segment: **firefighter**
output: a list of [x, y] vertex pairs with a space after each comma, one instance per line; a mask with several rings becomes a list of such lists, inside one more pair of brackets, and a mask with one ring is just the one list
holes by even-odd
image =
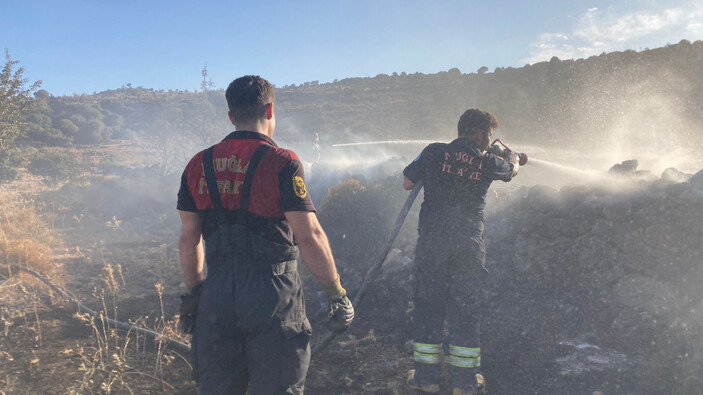
[[314, 133], [313, 143], [312, 146], [315, 158], [313, 162], [313, 163], [318, 164], [320, 159], [321, 153], [321, 148], [319, 139], [319, 135], [318, 133]]
[[[229, 119], [236, 129], [219, 143], [195, 155], [186, 167], [182, 177], [177, 206], [181, 218], [180, 258], [189, 292], [182, 297], [181, 314], [182, 329], [193, 335], [192, 342], [194, 374], [201, 394], [302, 394], [310, 358], [311, 325], [306, 317], [301, 280], [297, 271], [297, 259], [299, 250], [307, 267], [326, 292], [330, 301], [331, 325], [341, 330], [349, 326], [354, 317], [354, 310], [341, 284], [327, 238], [317, 219], [314, 207], [306, 188], [301, 162], [294, 152], [278, 147], [272, 139], [275, 128], [274, 87], [260, 76], [244, 76], [233, 81], [226, 91]], [[207, 264], [207, 279], [203, 273]]]
[[422, 180], [425, 192], [419, 219], [419, 235], [416, 249], [413, 323], [414, 343], [414, 370], [409, 371], [407, 383], [409, 388], [431, 393], [439, 392], [440, 368], [440, 356], [444, 350], [443, 328], [446, 319], [449, 329], [448, 346], [451, 381], [454, 395], [474, 394], [485, 390], [485, 380], [480, 372], [481, 358], [479, 331], [482, 285], [487, 274], [485, 267], [485, 247], [483, 238], [485, 197], [493, 180], [509, 181], [519, 172], [518, 156], [512, 153], [503, 158], [484, 152], [489, 145], [492, 133], [498, 126], [498, 120], [494, 115], [479, 109], [468, 109], [460, 118], [458, 125], [458, 138], [449, 143], [433, 143], [424, 148], [420, 155], [404, 169], [404, 189], [409, 190]]

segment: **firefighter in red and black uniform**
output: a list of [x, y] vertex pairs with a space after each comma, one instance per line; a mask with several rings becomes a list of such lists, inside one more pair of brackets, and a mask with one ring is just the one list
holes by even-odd
[[481, 353], [479, 340], [480, 304], [482, 284], [487, 273], [485, 269], [485, 249], [483, 237], [485, 199], [489, 187], [494, 180], [510, 181], [519, 171], [518, 155], [511, 154], [503, 158], [484, 152], [489, 145], [492, 132], [498, 125], [497, 117], [478, 109], [469, 109], [461, 117], [458, 124], [458, 138], [448, 144], [432, 143], [404, 170], [404, 188], [408, 190], [421, 180], [425, 191], [419, 219], [419, 236], [416, 248], [413, 324], [414, 340], [414, 370], [409, 371], [408, 384], [409, 388], [429, 392], [439, 392], [440, 368], [439, 363], [444, 341], [443, 331], [445, 318], [449, 326], [448, 347], [451, 378], [454, 394], [475, 394], [485, 389], [485, 381], [480, 372]]
[[[302, 394], [310, 358], [311, 327], [306, 317], [301, 282], [297, 270], [298, 249], [308, 269], [329, 295], [333, 326], [344, 330], [353, 320], [354, 310], [340, 281], [327, 238], [316, 217], [315, 210], [306, 189], [302, 165], [295, 153], [277, 146], [272, 139], [275, 127], [274, 90], [270, 83], [258, 76], [245, 76], [232, 81], [226, 92], [230, 120], [236, 129], [219, 143], [195, 155], [188, 164], [182, 177], [177, 206], [181, 218], [180, 257], [189, 292], [181, 298], [181, 329], [193, 334], [192, 345], [195, 376], [202, 394]], [[203, 273], [207, 264], [207, 279]]]

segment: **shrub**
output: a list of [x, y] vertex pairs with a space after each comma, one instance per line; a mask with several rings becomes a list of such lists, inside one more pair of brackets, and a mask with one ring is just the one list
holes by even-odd
[[27, 169], [33, 174], [45, 177], [53, 181], [58, 181], [73, 178], [80, 173], [80, 162], [68, 151], [60, 149], [40, 149], [33, 157]]
[[56, 127], [60, 130], [62, 134], [68, 137], [74, 136], [79, 133], [79, 129], [72, 120], [63, 118], [56, 122]]
[[30, 129], [27, 133], [28, 137], [35, 141], [42, 142], [54, 146], [65, 146], [70, 144], [70, 139], [63, 134], [60, 129], [53, 128], [45, 129], [38, 129]]

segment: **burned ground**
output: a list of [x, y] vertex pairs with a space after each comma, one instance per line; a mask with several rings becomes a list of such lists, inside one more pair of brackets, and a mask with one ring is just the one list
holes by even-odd
[[[699, 341], [703, 326], [700, 300], [703, 253], [703, 173], [698, 173], [685, 182], [657, 179], [630, 172], [598, 185], [565, 186], [560, 189], [538, 186], [505, 192], [494, 200], [486, 223], [489, 281], [484, 297], [485, 309], [482, 322], [484, 366], [492, 394], [539, 393], [579, 394], [597, 391], [622, 394], [699, 393], [703, 353]], [[365, 300], [358, 306], [360, 314], [351, 333], [356, 339], [372, 333], [376, 344], [367, 347], [385, 351], [372, 375], [387, 385], [374, 388], [379, 393], [403, 393], [404, 369], [411, 365], [411, 356], [406, 345], [412, 338], [411, 332], [413, 239], [405, 229]], [[348, 393], [367, 393], [358, 382]], [[380, 356], [370, 350], [369, 363]], [[417, 213], [411, 211], [409, 223]]]
[[[486, 227], [489, 277], [483, 321], [483, 363], [490, 391], [495, 394], [531, 393], [580, 394], [596, 392], [624, 394], [699, 393], [703, 353], [698, 340], [703, 329], [703, 307], [700, 300], [703, 223], [703, 173], [672, 180], [623, 174], [609, 183], [560, 187], [496, 185], [490, 197]], [[175, 187], [171, 199], [132, 187], [118, 180], [135, 176], [133, 169], [122, 174], [94, 177], [43, 190], [26, 201], [45, 217], [55, 266], [61, 269], [52, 276], [87, 305], [125, 321], [133, 321], [176, 337], [174, 320], [183, 286], [177, 252], [177, 216], [174, 209]], [[189, 365], [177, 352], [165, 351], [154, 341], [125, 334], [109, 335], [114, 330], [74, 318], [75, 306], [64, 302], [29, 276], [3, 273], [0, 294], [3, 318], [0, 328], [1, 391], [8, 393], [67, 392], [108, 392], [195, 393]], [[412, 264], [419, 206], [417, 202], [379, 273], [359, 306], [356, 323], [312, 360], [306, 392], [312, 394], [405, 394], [404, 376], [411, 365]], [[377, 215], [343, 215], [344, 202], [320, 203], [320, 218], [338, 222], [329, 228], [344, 283], [352, 294], [357, 291], [406, 194], [401, 188], [398, 173], [340, 186], [336, 200], [360, 195], [369, 206], [382, 201]], [[307, 312], [314, 317], [324, 302], [320, 289], [301, 268], [306, 284]], [[116, 343], [116, 358], [101, 348], [112, 341]], [[315, 342], [325, 332], [324, 325], [316, 321]], [[442, 390], [448, 394], [449, 386], [445, 373]], [[14, 192], [11, 184], [3, 193]], [[6, 242], [2, 254], [8, 258]]]

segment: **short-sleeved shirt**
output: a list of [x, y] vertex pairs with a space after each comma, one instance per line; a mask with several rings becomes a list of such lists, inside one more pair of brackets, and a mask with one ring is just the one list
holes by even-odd
[[510, 181], [512, 179], [513, 165], [501, 158], [490, 153], [484, 153], [467, 138], [458, 138], [450, 143], [434, 143], [427, 146], [417, 158], [404, 169], [404, 174], [413, 184], [423, 180], [424, 196], [420, 216], [420, 232], [427, 231], [437, 233], [475, 233], [483, 230], [485, 200], [488, 189], [494, 180]]
[[[303, 167], [297, 155], [291, 150], [280, 148], [269, 137], [259, 133], [247, 131], [235, 131], [213, 147], [213, 157], [215, 173], [223, 206], [226, 210], [228, 220], [235, 221], [240, 206], [241, 194], [249, 162], [257, 148], [263, 144], [269, 144], [273, 147], [265, 153], [258, 166], [252, 182], [249, 210], [249, 222], [251, 230], [256, 232], [275, 242], [293, 245], [293, 235], [283, 213], [293, 211], [316, 211], [306, 188]], [[217, 223], [214, 207], [209, 194], [203, 166], [203, 150], [192, 158], [184, 170], [178, 195], [177, 209], [182, 211], [199, 212], [203, 217], [203, 233], [206, 238]]]

